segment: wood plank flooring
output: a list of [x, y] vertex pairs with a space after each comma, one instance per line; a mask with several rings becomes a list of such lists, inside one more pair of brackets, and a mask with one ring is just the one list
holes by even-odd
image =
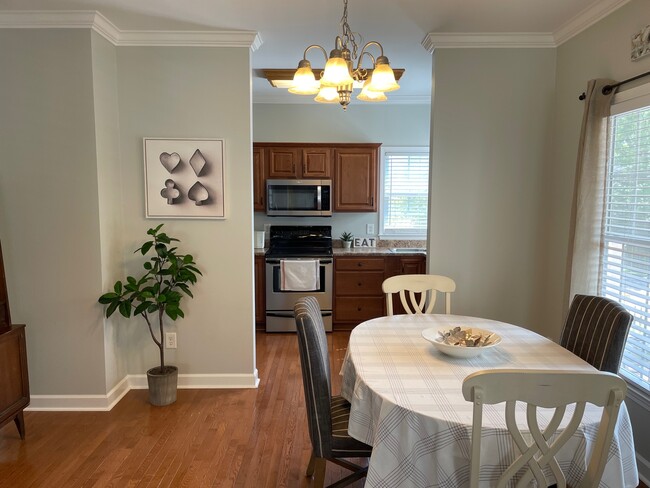
[[[247, 487], [310, 487], [305, 471], [311, 454], [296, 336], [292, 334], [273, 334], [257, 333], [257, 365], [261, 381], [258, 389], [226, 390], [179, 390], [177, 403], [167, 407], [153, 407], [148, 404], [146, 390], [132, 390], [109, 412], [25, 412], [27, 439], [21, 442], [13, 422], [0, 429], [0, 487]], [[350, 332], [328, 333], [334, 392], [340, 391], [339, 372]], [[328, 462], [326, 484], [332, 483], [348, 474], [346, 470]], [[364, 482], [359, 481], [352, 487], [361, 488]]]
[[[296, 337], [292, 334], [257, 333], [257, 365], [261, 380], [259, 389], [231, 390], [179, 390], [177, 403], [167, 407], [153, 407], [148, 404], [146, 390], [134, 390], [128, 393], [111, 412], [27, 412], [25, 416], [27, 436], [22, 442], [13, 422], [0, 429], [0, 488], [47, 487], [182, 487], [303, 488], [311, 485], [304, 475], [311, 451], [308, 433]], [[340, 369], [350, 332], [338, 331], [328, 335], [334, 393], [340, 391]], [[326, 484], [332, 483], [349, 473], [342, 468], [328, 462]], [[351, 487], [361, 488], [364, 481], [359, 481]]]

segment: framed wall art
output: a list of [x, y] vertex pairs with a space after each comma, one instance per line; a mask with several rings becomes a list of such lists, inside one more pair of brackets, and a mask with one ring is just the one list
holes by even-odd
[[178, 139], [144, 138], [145, 194], [146, 218], [166, 218], [225, 219], [225, 204], [224, 141], [220, 139]]

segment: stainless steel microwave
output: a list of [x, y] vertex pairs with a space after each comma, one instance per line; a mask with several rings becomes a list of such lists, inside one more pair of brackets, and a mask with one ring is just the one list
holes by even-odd
[[332, 180], [280, 180], [268, 179], [266, 183], [267, 201], [267, 215], [272, 216], [332, 216]]

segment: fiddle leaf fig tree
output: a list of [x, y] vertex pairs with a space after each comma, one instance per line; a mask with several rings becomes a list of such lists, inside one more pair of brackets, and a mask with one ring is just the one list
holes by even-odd
[[[190, 287], [196, 284], [197, 275], [203, 275], [197, 267], [192, 255], [179, 253], [177, 247], [172, 247], [172, 243], [180, 241], [160, 231], [164, 224], [146, 231], [150, 239], [134, 252], [139, 252], [144, 256], [151, 254], [150, 258], [143, 263], [144, 274], [140, 277], [127, 276], [126, 281], [117, 281], [112, 292], [105, 293], [99, 297], [99, 303], [107, 306], [105, 314], [108, 319], [117, 309], [126, 318], [140, 314], [147, 323], [152, 339], [159, 349], [160, 359], [160, 370], [156, 373], [163, 374], [167, 372], [164, 360], [164, 337], [163, 320], [165, 315], [174, 321], [180, 317], [185, 317], [180, 305], [184, 295], [193, 297]], [[157, 320], [158, 337], [154, 331], [154, 324]]]

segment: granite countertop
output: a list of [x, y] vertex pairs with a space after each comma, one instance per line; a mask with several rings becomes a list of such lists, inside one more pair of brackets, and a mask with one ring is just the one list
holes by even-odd
[[[373, 248], [369, 247], [352, 248], [346, 249], [342, 247], [339, 240], [334, 241], [333, 253], [334, 257], [341, 256], [415, 256], [426, 255], [426, 251], [414, 250], [417, 249], [425, 249], [426, 245], [424, 241], [388, 241], [382, 242], [382, 246]], [[255, 256], [263, 256], [268, 248], [260, 249], [256, 248], [254, 251]], [[408, 251], [394, 252], [390, 250], [393, 248], [404, 249], [408, 249]]]

